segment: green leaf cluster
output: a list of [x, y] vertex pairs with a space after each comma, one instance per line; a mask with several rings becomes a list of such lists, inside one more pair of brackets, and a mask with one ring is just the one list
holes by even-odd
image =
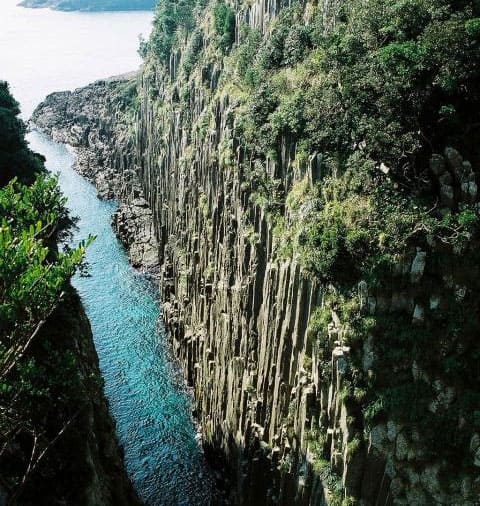
[[43, 171], [43, 158], [29, 149], [25, 138], [26, 126], [19, 117], [20, 111], [19, 105], [11, 95], [8, 84], [4, 81], [0, 81], [0, 187], [4, 186], [12, 179], [16, 177], [22, 182], [29, 184], [34, 180], [35, 175]]
[[225, 53], [230, 49], [235, 40], [235, 12], [230, 6], [226, 4], [224, 0], [220, 0], [215, 6], [213, 11], [215, 32], [218, 38], [218, 43], [221, 50]]
[[179, 40], [182, 40], [185, 35], [193, 31], [195, 26], [194, 9], [196, 5], [196, 0], [166, 0], [158, 3], [155, 14], [152, 33], [146, 47], [144, 42], [141, 46], [141, 51], [144, 55], [149, 54], [153, 55], [158, 61], [165, 65], [168, 65], [171, 53]]
[[[59, 189], [55, 178], [41, 175], [29, 187], [13, 179], [0, 192], [0, 444], [4, 450], [0, 455], [0, 467], [7, 480], [6, 484], [13, 495], [23, 489], [24, 485], [20, 479], [29, 463], [23, 461], [32, 449], [33, 441], [40, 449], [48, 446], [49, 434], [74, 409], [79, 409], [75, 404], [81, 397], [82, 388], [75, 359], [71, 351], [62, 351], [62, 344], [51, 345], [52, 334], [46, 334], [45, 330], [49, 325], [60, 303], [71, 290], [69, 283], [71, 277], [82, 264], [85, 251], [92, 238], [72, 249], [58, 250], [57, 240], [66, 235], [66, 228], [72, 224], [65, 206], [66, 201]], [[13, 447], [20, 447], [16, 457], [13, 465], [8, 457]], [[51, 419], [53, 411], [57, 415]]]

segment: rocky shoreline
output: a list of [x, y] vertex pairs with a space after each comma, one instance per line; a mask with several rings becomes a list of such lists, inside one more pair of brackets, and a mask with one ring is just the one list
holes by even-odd
[[[118, 100], [119, 87], [122, 92], [135, 80], [136, 73], [130, 73], [97, 82], [73, 92], [61, 92], [53, 93], [46, 98], [33, 113], [30, 123], [32, 127], [49, 136], [54, 140], [72, 147], [76, 154], [75, 170], [95, 185], [99, 199], [116, 199], [119, 203], [119, 207], [112, 217], [112, 225], [117, 235], [127, 250], [131, 264], [149, 274], [157, 276], [159, 272], [158, 244], [153, 225], [153, 215], [139, 183], [134, 169], [125, 167], [121, 177], [112, 168], [116, 154], [111, 142], [111, 138], [123, 139], [127, 134], [122, 123], [113, 119], [123, 113], [125, 104]], [[129, 199], [124, 198], [127, 187]]]

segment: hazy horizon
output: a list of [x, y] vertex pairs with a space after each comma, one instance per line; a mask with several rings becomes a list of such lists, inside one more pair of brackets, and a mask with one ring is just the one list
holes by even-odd
[[48, 94], [54, 91], [71, 90], [99, 79], [121, 74], [139, 69], [141, 59], [137, 52], [139, 34], [148, 37], [154, 13], [149, 11], [125, 12], [63, 12], [46, 9], [30, 9], [17, 6], [18, 0], [2, 0], [0, 7], [0, 16], [4, 27], [0, 34], [0, 79], [9, 82], [11, 90], [16, 100], [20, 102], [23, 118], [28, 119], [36, 106]]

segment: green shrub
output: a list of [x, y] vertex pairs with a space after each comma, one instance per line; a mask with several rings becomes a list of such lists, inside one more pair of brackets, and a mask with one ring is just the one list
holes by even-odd
[[366, 428], [368, 429], [372, 427], [374, 423], [381, 414], [385, 413], [385, 403], [383, 397], [378, 397], [366, 406], [363, 408], [363, 412], [365, 424]]
[[11, 94], [7, 83], [0, 80], [0, 188], [6, 185], [9, 181], [15, 177], [21, 182], [28, 184], [32, 183], [36, 175], [44, 171], [43, 164], [43, 156], [34, 153], [29, 149], [25, 138], [26, 126], [19, 117], [20, 111], [19, 105], [15, 100]]
[[218, 43], [220, 48], [224, 53], [228, 52], [235, 41], [235, 12], [230, 6], [226, 4], [224, 0], [219, 0], [216, 5], [213, 12], [214, 16], [214, 26], [215, 32], [218, 38]]
[[474, 18], [476, 19], [471, 19], [466, 21], [465, 24], [465, 28], [468, 35], [473, 38], [480, 38], [480, 18]]
[[348, 458], [349, 462], [353, 457], [359, 450], [361, 448], [362, 442], [358, 436], [356, 436], [347, 444]]
[[194, 67], [198, 60], [203, 44], [203, 38], [202, 31], [197, 28], [193, 33], [186, 51], [183, 57], [183, 63], [182, 61], [183, 70], [186, 76], [189, 77]]
[[194, 10], [195, 4], [195, 0], [164, 0], [158, 4], [155, 14], [152, 33], [149, 40], [147, 50], [141, 44], [141, 52], [154, 55], [159, 61], [165, 65], [167, 64], [173, 49], [176, 45], [179, 33], [188, 34], [194, 30], [195, 24]]
[[247, 25], [241, 27], [240, 34], [240, 38], [241, 42], [235, 52], [234, 57], [236, 64], [236, 69], [239, 76], [246, 84], [252, 88], [256, 88], [260, 84], [258, 78], [259, 78], [257, 68], [256, 70], [252, 64], [254, 62], [262, 40], [261, 32], [258, 30], [253, 30]]

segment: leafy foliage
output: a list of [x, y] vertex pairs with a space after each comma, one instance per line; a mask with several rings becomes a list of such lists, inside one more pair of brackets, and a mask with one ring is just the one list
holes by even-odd
[[219, 46], [223, 52], [227, 52], [235, 41], [235, 14], [232, 8], [222, 0], [219, 0], [213, 11], [214, 19], [214, 28], [219, 40]]
[[85, 386], [80, 379], [71, 347], [54, 338], [51, 322], [60, 302], [70, 297], [69, 279], [82, 264], [85, 250], [92, 238], [73, 249], [58, 250], [57, 241], [65, 238], [72, 223], [65, 206], [66, 201], [59, 189], [56, 178], [44, 175], [43, 158], [30, 151], [24, 138], [25, 126], [18, 117], [19, 109], [6, 84], [1, 81], [0, 86], [0, 413], [0, 472], [2, 476], [2, 487], [8, 494], [13, 505], [23, 493], [32, 476], [52, 445], [62, 436], [81, 408], [82, 392]]
[[194, 28], [195, 24], [194, 15], [195, 0], [182, 0], [178, 1], [170, 0], [161, 1], [156, 10], [153, 25], [153, 30], [148, 43], [148, 48], [143, 48], [142, 53], [151, 52], [162, 64], [167, 64], [180, 34], [190, 33]]
[[183, 69], [187, 77], [189, 76], [198, 60], [199, 56], [201, 52], [203, 43], [203, 39], [201, 30], [196, 29], [193, 33], [187, 50], [183, 60]]
[[[54, 251], [55, 239], [69, 221], [64, 205], [65, 201], [58, 188], [55, 179], [47, 179], [40, 177], [30, 188], [13, 181], [0, 192], [0, 209], [1, 217], [0, 240], [0, 334], [2, 345], [8, 348], [14, 343], [22, 342], [38, 323], [46, 318], [55, 306], [62, 291], [82, 260], [85, 251], [86, 243], [64, 253]], [[9, 354], [2, 356], [4, 362]]]
[[262, 159], [267, 152], [272, 159], [278, 158], [285, 145], [296, 143], [298, 164], [305, 166], [309, 154], [321, 153], [321, 192], [313, 188], [302, 209], [291, 210], [284, 227], [305, 267], [317, 276], [330, 280], [347, 271], [351, 273], [350, 281], [361, 273], [370, 277], [373, 270], [392, 261], [422, 236], [432, 235], [462, 251], [475, 232], [479, 213], [472, 207], [445, 217], [437, 213], [428, 178], [428, 158], [433, 151], [441, 152], [447, 144], [457, 145], [466, 155], [478, 156], [471, 151], [472, 139], [478, 139], [480, 43], [476, 29], [477, 3], [415, 0], [385, 2], [370, 0], [363, 3], [351, 1], [344, 4], [333, 30], [325, 31], [322, 9], [309, 25], [303, 23], [303, 9], [296, 6], [283, 10], [273, 25], [270, 36], [263, 39], [247, 28], [241, 30], [241, 43], [233, 55], [240, 83], [246, 90], [245, 111], [238, 122], [245, 143], [251, 150], [253, 158]]
[[43, 168], [43, 160], [41, 156], [32, 152], [28, 147], [24, 137], [26, 128], [22, 120], [18, 117], [20, 113], [19, 105], [14, 99], [9, 90], [8, 84], [4, 81], [0, 81], [0, 187], [6, 185], [13, 177], [17, 177], [20, 181], [27, 184], [32, 182], [36, 174], [42, 172]]

